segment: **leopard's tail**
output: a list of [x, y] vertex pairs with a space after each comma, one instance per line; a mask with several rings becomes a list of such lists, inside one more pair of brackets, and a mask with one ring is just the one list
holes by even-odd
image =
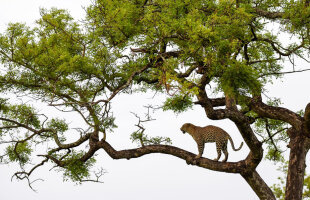
[[238, 151], [242, 148], [243, 144], [243, 143], [242, 141], [239, 147], [239, 148], [236, 149], [234, 145], [233, 141], [231, 137], [230, 137], [228, 138], [231, 144], [232, 148], [234, 151]]

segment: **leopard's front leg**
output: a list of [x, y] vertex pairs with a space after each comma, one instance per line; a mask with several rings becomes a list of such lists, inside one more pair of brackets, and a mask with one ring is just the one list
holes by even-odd
[[204, 146], [206, 144], [203, 142], [197, 142], [198, 149], [199, 153], [198, 154], [195, 158], [196, 159], [200, 158], [202, 155], [204, 150]]

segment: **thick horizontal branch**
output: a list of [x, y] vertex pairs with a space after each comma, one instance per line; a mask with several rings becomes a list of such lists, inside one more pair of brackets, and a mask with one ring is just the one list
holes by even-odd
[[111, 158], [116, 159], [126, 159], [137, 158], [148, 154], [157, 153], [168, 154], [180, 158], [184, 160], [189, 164], [197, 165], [197, 166], [205, 168], [216, 171], [231, 173], [239, 173], [243, 172], [247, 170], [246, 161], [244, 160], [237, 162], [219, 162], [215, 161], [205, 158], [195, 159], [195, 154], [189, 152], [179, 148], [173, 146], [165, 145], [151, 145], [133, 149], [116, 151], [108, 142], [101, 140], [98, 145], [105, 150]]
[[[217, 98], [209, 99], [210, 102], [213, 108], [214, 107], [225, 106], [225, 97], [221, 97], [223, 98]], [[203, 105], [203, 102], [197, 101], [193, 103], [196, 104]]]
[[280, 120], [288, 123], [298, 130], [302, 127], [302, 121], [303, 121], [302, 117], [290, 110], [285, 108], [272, 106], [267, 105], [263, 103], [261, 97], [257, 97], [250, 100], [250, 104], [249, 105], [251, 109], [257, 113], [260, 117], [264, 117], [277, 120]]

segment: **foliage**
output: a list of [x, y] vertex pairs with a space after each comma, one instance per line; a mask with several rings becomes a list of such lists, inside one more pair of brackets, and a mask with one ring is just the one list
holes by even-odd
[[88, 180], [86, 179], [90, 178], [90, 174], [89, 169], [93, 166], [96, 161], [94, 157], [91, 158], [85, 162], [84, 162], [81, 160], [80, 160], [84, 153], [85, 152], [71, 152], [71, 154], [67, 156], [65, 160], [63, 161], [67, 164], [66, 165], [64, 168], [64, 180], [66, 181], [69, 179], [75, 182], [81, 183], [84, 180]]
[[[292, 124], [274, 113], [269, 115], [261, 112], [270, 109], [279, 111], [281, 105], [277, 99], [272, 99], [265, 105], [261, 96], [266, 91], [266, 84], [282, 76], [285, 58], [291, 59], [293, 55], [304, 59], [310, 49], [309, 24], [310, 9], [306, 1], [271, 0], [261, 1], [203, 0], [176, 0], [172, 1], [160, 0], [96, 0], [86, 9], [87, 15], [84, 23], [76, 22], [67, 11], [54, 8], [50, 10], [40, 9], [41, 18], [36, 21], [35, 27], [30, 27], [20, 23], [10, 23], [6, 31], [0, 34], [0, 93], [7, 96], [0, 98], [0, 118], [1, 122], [0, 143], [6, 149], [5, 154], [0, 156], [1, 160], [5, 158], [11, 162], [20, 162], [22, 173], [29, 176], [33, 170], [49, 161], [63, 169], [65, 178], [80, 182], [89, 178], [89, 170], [95, 162], [94, 153], [104, 146], [108, 134], [112, 133], [116, 125], [111, 106], [116, 96], [122, 93], [133, 94], [137, 91], [147, 91], [152, 90], [164, 94], [166, 98], [162, 109], [180, 113], [192, 108], [194, 102], [202, 106], [210, 119], [229, 119], [237, 125], [251, 151], [247, 159], [253, 159], [254, 165], [260, 162], [262, 151], [260, 143], [269, 151], [264, 154], [266, 159], [282, 163], [287, 162], [283, 152], [289, 138], [287, 131]], [[169, 137], [150, 137], [144, 134], [144, 128], [137, 125], [140, 129], [131, 135], [131, 140], [143, 146], [153, 144], [172, 144]], [[66, 120], [51, 116], [44, 110], [37, 109], [41, 104], [63, 113], [71, 113], [79, 117], [83, 123], [77, 128], [72, 128]], [[29, 162], [33, 153], [31, 148], [38, 144], [45, 147], [42, 153], [38, 154], [42, 161], [33, 167]], [[279, 34], [271, 28], [274, 24], [278, 25], [280, 32], [287, 33], [295, 39], [283, 42]], [[283, 197], [282, 187], [273, 187], [278, 198]], [[78, 138], [73, 143], [69, 133], [77, 133]], [[309, 178], [305, 178], [305, 196], [308, 192]], [[88, 144], [86, 152], [78, 150], [84, 143]], [[261, 110], [255, 110], [254, 103], [262, 105]], [[210, 94], [217, 94], [216, 98], [211, 99]], [[296, 113], [303, 117], [303, 112]], [[256, 136], [260, 136], [260, 140], [256, 140]], [[98, 138], [103, 134], [103, 139]]]
[[57, 131], [57, 132], [61, 132], [61, 133], [65, 132], [69, 129], [68, 124], [64, 121], [66, 120], [61, 120], [57, 118], [56, 119], [52, 119], [47, 123], [47, 127], [48, 127]]
[[[286, 177], [285, 177], [281, 176], [283, 177], [278, 177], [278, 179], [280, 183], [272, 185], [271, 188], [274, 192], [275, 196], [280, 200], [284, 200], [285, 198], [285, 189]], [[309, 200], [310, 198], [310, 174], [309, 176], [306, 172], [303, 186], [304, 188], [302, 200]], [[282, 174], [287, 174], [288, 168], [288, 162], [283, 162], [278, 169], [280, 171], [284, 173]]]
[[170, 138], [168, 137], [164, 137], [158, 136], [154, 137], [150, 137], [142, 132], [140, 131], [136, 131], [131, 134], [130, 138], [132, 142], [136, 142], [137, 144], [141, 146], [150, 145], [157, 145], [164, 144], [169, 145], [167, 144], [172, 144], [172, 142]]
[[28, 162], [29, 162], [30, 157], [32, 150], [30, 145], [26, 142], [22, 142], [24, 143], [17, 143], [17, 144], [13, 146], [13, 145], [7, 147], [6, 149], [6, 153], [8, 156], [10, 161], [17, 162], [18, 162], [22, 165], [24, 165]]
[[170, 98], [167, 98], [163, 106], [163, 110], [165, 111], [167, 110], [171, 110], [176, 113], [180, 113], [185, 111], [191, 108], [192, 108], [192, 101], [190, 97], [186, 95], [185, 96], [181, 95], [176, 95]]
[[258, 80], [258, 73], [250, 67], [241, 63], [233, 63], [228, 67], [226, 68], [222, 75], [220, 79], [221, 86], [223, 91], [228, 94], [232, 96], [236, 96], [239, 94], [252, 94], [254, 95], [260, 93], [261, 88], [261, 84]]
[[[22, 124], [26, 124], [26, 125], [31, 127], [36, 128], [40, 127], [40, 121], [38, 115], [36, 115], [36, 111], [35, 110], [32, 106], [24, 104], [9, 104], [7, 100], [3, 99], [2, 99], [0, 111], [0, 115], [3, 117], [5, 117], [15, 119], [20, 123]], [[3, 121], [2, 123], [8, 126], [13, 124], [9, 121]]]

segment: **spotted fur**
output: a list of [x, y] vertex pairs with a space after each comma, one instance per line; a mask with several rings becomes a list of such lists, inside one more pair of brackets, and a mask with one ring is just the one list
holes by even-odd
[[199, 153], [196, 157], [196, 158], [200, 158], [202, 156], [204, 148], [205, 143], [215, 142], [218, 156], [218, 157], [213, 160], [218, 161], [221, 156], [221, 152], [222, 150], [225, 156], [225, 157], [222, 162], [226, 162], [228, 158], [227, 144], [229, 139], [231, 144], [234, 151], [237, 151], [241, 149], [243, 145], [243, 141], [238, 149], [236, 149], [232, 140], [228, 133], [222, 129], [218, 127], [210, 125], [205, 127], [199, 127], [189, 123], [185, 123], [181, 128], [181, 130], [184, 134], [186, 132], [190, 134], [196, 142], [198, 146], [198, 149]]

